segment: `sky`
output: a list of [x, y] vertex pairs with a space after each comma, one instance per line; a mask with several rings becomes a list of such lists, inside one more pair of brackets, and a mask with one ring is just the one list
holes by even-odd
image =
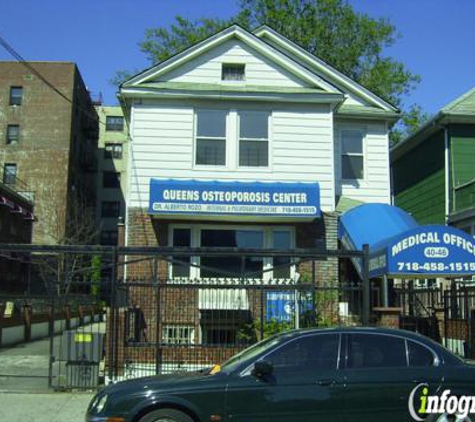
[[[116, 71], [122, 69], [130, 70], [150, 67], [148, 61], [137, 45], [144, 37], [144, 29], [152, 27], [170, 27], [177, 14], [192, 19], [203, 17], [214, 17], [229, 18], [238, 11], [237, 0], [0, 0], [0, 34], [27, 60], [73, 61], [77, 63], [89, 90], [96, 96], [101, 91], [105, 104], [116, 104], [116, 88], [109, 83]], [[354, 8], [373, 17], [387, 17], [395, 26], [400, 36], [395, 45], [386, 50], [385, 54], [403, 62], [409, 70], [421, 76], [422, 81], [414, 91], [404, 99], [407, 105], [416, 103], [432, 114], [457, 97], [475, 86], [475, 0], [349, 0]], [[12, 60], [7, 52], [0, 47], [0, 60]]]

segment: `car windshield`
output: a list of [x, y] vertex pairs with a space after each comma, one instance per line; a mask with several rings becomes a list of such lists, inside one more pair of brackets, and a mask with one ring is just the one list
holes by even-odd
[[263, 340], [248, 348], [235, 355], [227, 361], [221, 366], [221, 370], [228, 373], [231, 372], [245, 360], [251, 359], [258, 356], [262, 353], [287, 339], [288, 335], [279, 334]]

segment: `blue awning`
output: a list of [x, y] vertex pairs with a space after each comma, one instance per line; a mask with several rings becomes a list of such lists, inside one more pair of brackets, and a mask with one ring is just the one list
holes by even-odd
[[364, 244], [368, 244], [370, 248], [383, 240], [399, 234], [418, 226], [417, 222], [408, 214], [398, 207], [385, 204], [375, 203], [371, 203], [361, 205], [351, 209], [343, 214], [340, 219], [339, 234], [340, 239], [345, 247], [350, 250], [361, 250]]
[[[348, 211], [341, 216], [339, 231], [340, 239], [344, 247], [351, 250], [361, 250], [364, 244], [368, 244], [370, 249], [370, 277], [380, 277], [385, 275], [390, 277], [407, 278], [460, 277], [475, 274], [475, 239], [459, 229], [442, 225], [431, 225], [419, 226], [412, 217], [398, 207], [382, 204], [364, 204]], [[361, 275], [361, 259], [352, 259], [356, 269]]]

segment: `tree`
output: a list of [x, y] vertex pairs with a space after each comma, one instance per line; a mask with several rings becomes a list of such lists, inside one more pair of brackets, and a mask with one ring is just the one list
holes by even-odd
[[[385, 18], [376, 19], [354, 10], [347, 0], [239, 0], [240, 12], [229, 20], [206, 18], [193, 21], [177, 16], [176, 21], [170, 28], [150, 28], [145, 31], [145, 39], [138, 45], [152, 64], [160, 62], [217, 32], [235, 22], [248, 29], [252, 29], [262, 24], [266, 24], [355, 80], [396, 106], [401, 106], [403, 96], [411, 92], [420, 80], [419, 76], [412, 74], [402, 63], [383, 55], [383, 49], [393, 45], [398, 36], [395, 27]], [[128, 74], [123, 71], [114, 78], [116, 83], [126, 79]]]
[[[264, 24], [269, 26], [394, 105], [404, 109], [403, 97], [409, 94], [419, 83], [420, 77], [409, 71], [404, 64], [384, 55], [384, 49], [393, 45], [399, 36], [394, 26], [385, 18], [376, 19], [354, 10], [347, 0], [239, 0], [240, 12], [230, 19], [204, 18], [193, 21], [177, 16], [175, 23], [168, 28], [150, 28], [145, 31], [145, 39], [138, 45], [152, 64], [162, 61], [234, 23], [250, 30]], [[419, 106], [413, 106], [402, 112], [402, 122], [391, 134], [391, 140], [393, 144], [401, 140], [404, 136], [422, 123], [428, 117]], [[131, 72], [119, 71], [111, 82], [119, 84], [131, 76]]]
[[416, 104], [412, 104], [407, 111], [403, 112], [401, 119], [391, 132], [390, 137], [391, 146], [395, 145], [399, 142], [403, 140], [417, 131], [423, 125], [430, 120], [431, 116], [422, 109], [422, 107]]

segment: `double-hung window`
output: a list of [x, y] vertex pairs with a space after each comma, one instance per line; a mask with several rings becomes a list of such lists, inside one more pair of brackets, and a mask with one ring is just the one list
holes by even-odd
[[362, 130], [356, 129], [343, 129], [340, 131], [341, 147], [341, 167], [342, 179], [347, 180], [353, 180], [364, 179], [364, 134]]
[[22, 104], [23, 94], [23, 88], [19, 86], [12, 86], [10, 89], [9, 105], [13, 105], [18, 106]]
[[14, 163], [7, 163], [4, 165], [3, 178], [3, 183], [7, 185], [15, 185], [17, 176], [17, 165]]
[[269, 114], [266, 112], [249, 112], [239, 112], [239, 166], [246, 167], [267, 167], [269, 164], [269, 138], [268, 134], [269, 122]]
[[196, 165], [203, 165], [226, 166], [226, 129], [227, 111], [217, 110], [198, 110], [196, 114], [197, 121], [196, 128]]
[[15, 145], [19, 142], [20, 134], [20, 126], [18, 125], [9, 125], [7, 126], [7, 130], [6, 143], [9, 145]]

